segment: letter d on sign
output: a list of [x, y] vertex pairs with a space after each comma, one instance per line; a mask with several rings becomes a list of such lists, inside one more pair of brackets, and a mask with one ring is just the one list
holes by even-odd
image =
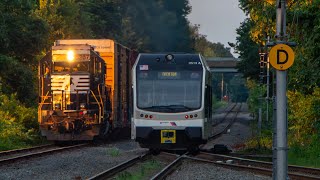
[[[287, 63], [288, 59], [288, 54], [285, 50], [279, 49], [277, 51], [277, 64], [283, 64]], [[285, 60], [282, 60], [284, 55], [285, 55]]]
[[283, 44], [279, 44], [271, 48], [269, 55], [270, 64], [276, 69], [279, 70], [285, 70], [292, 66], [294, 61], [294, 53], [292, 49], [287, 45]]

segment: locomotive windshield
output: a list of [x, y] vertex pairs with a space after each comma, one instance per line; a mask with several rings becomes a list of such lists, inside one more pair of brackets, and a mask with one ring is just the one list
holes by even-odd
[[199, 109], [201, 106], [202, 78], [203, 69], [201, 63], [196, 63], [192, 64], [187, 61], [182, 63], [172, 63], [168, 64], [162, 63], [158, 63], [150, 64], [150, 60], [146, 66], [143, 61], [138, 64], [136, 71], [137, 87], [137, 104], [138, 108], [155, 112], [184, 112]]
[[53, 66], [55, 67], [53, 69], [55, 73], [60, 73], [83, 72], [89, 72], [89, 62], [85, 62], [81, 61], [83, 62], [71, 62], [73, 63], [67, 62], [54, 62]]

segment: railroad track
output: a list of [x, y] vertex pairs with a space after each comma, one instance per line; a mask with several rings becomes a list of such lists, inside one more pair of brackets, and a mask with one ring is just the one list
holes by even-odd
[[21, 153], [28, 152], [36, 150], [44, 149], [47, 148], [54, 147], [54, 144], [46, 144], [44, 145], [36, 146], [28, 148], [17, 149], [5, 151], [0, 151], [0, 157], [8, 156], [11, 155]]
[[[202, 152], [197, 155], [193, 157], [189, 156], [185, 156], [185, 158], [202, 162], [211, 163], [215, 165], [235, 170], [240, 170], [252, 172], [269, 176], [272, 176], [272, 163], [268, 162], [241, 158], [223, 155], [213, 154]], [[291, 179], [308, 180], [320, 180], [320, 169], [316, 168], [311, 168], [305, 167], [288, 165], [288, 174]]]
[[[241, 171], [246, 171], [252, 173], [264, 175], [268, 176], [272, 176], [272, 163], [263, 161], [259, 161], [248, 159], [223, 155], [214, 154], [202, 152], [192, 157], [189, 152], [182, 155], [178, 155], [170, 153], [161, 152], [158, 156], [162, 156], [161, 159], [167, 159], [168, 163], [165, 167], [153, 175], [150, 179], [156, 180], [160, 179], [164, 179], [167, 177], [182, 165], [186, 160], [190, 160], [195, 161], [201, 163], [206, 163], [234, 170]], [[89, 180], [100, 180], [114, 177], [118, 174], [126, 170], [131, 167], [136, 166], [140, 162], [146, 161], [153, 156], [148, 152], [146, 152], [142, 155], [140, 155], [133, 158], [96, 175], [92, 176]], [[290, 165], [288, 168], [289, 170], [288, 174], [291, 179], [312, 180], [320, 180], [320, 169], [314, 168], [310, 168]]]
[[[227, 132], [227, 131], [232, 125], [236, 119], [237, 116], [241, 109], [242, 104], [241, 102], [239, 106], [234, 112], [234, 110], [236, 107], [238, 103], [234, 105], [226, 114], [223, 119], [220, 123], [221, 125], [221, 123], [226, 121], [226, 119], [230, 119], [227, 125], [221, 130], [210, 137], [209, 140], [215, 139], [219, 137], [226, 132]], [[236, 113], [230, 118], [228, 118], [228, 117], [231, 113]], [[216, 124], [214, 125], [212, 126], [215, 127], [220, 124]]]
[[[190, 160], [207, 163], [226, 168], [234, 170], [246, 171], [249, 172], [268, 176], [272, 176], [272, 163], [263, 161], [258, 161], [254, 160], [235, 157], [222, 155], [213, 154], [201, 152], [195, 156], [191, 156], [187, 154], [182, 155], [178, 157], [167, 166], [161, 171], [151, 179], [163, 179], [165, 178], [182, 164], [186, 159]], [[288, 165], [288, 175], [291, 179], [304, 180], [320, 180], [320, 169], [316, 168], [311, 168], [305, 167]]]
[[57, 152], [61, 152], [67, 150], [69, 150], [82, 147], [89, 145], [90, 144], [82, 144], [74, 145], [63, 147], [55, 147], [54, 145], [50, 144], [48, 145], [38, 146], [30, 148], [21, 149], [8, 151], [4, 151], [0, 153], [0, 166], [15, 162], [34, 157], [37, 157], [52, 154]]
[[[124, 162], [106, 170], [93, 176], [87, 179], [90, 180], [102, 180], [114, 177], [122, 172], [123, 172], [134, 166], [138, 166], [139, 164], [140, 163], [148, 160], [152, 158], [153, 155], [148, 151], [144, 153], [144, 154], [136, 156]], [[170, 162], [175, 161], [177, 157], [182, 157], [175, 154], [163, 152], [160, 153], [160, 154], [155, 157], [161, 157], [162, 160], [165, 160]], [[163, 175], [168, 172], [166, 170], [162, 170], [156, 175], [155, 176], [155, 177]], [[171, 166], [172, 163], [165, 167]]]
[[[212, 125], [212, 127], [215, 127], [225, 121], [227, 116], [232, 112], [233, 112], [234, 109], [237, 105], [237, 103], [234, 104], [234, 102], [231, 107], [230, 109], [230, 106], [228, 106], [222, 111], [218, 113], [226, 112], [224, 113], [226, 113], [222, 119], [222, 120]], [[230, 110], [227, 110], [228, 109]]]

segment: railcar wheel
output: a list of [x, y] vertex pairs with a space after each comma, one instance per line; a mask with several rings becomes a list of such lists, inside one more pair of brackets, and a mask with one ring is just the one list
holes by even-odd
[[160, 154], [160, 149], [150, 148], [149, 150], [152, 155], [156, 155]]
[[70, 144], [70, 142], [66, 141], [62, 141], [56, 140], [55, 142], [54, 140], [54, 145], [59, 146], [66, 146]]
[[188, 151], [193, 155], [194, 155], [198, 154], [200, 150], [198, 146], [192, 146], [188, 148]]
[[100, 139], [106, 140], [108, 138], [110, 129], [111, 129], [109, 121], [104, 121], [102, 125], [101, 123], [100, 131], [99, 135]]

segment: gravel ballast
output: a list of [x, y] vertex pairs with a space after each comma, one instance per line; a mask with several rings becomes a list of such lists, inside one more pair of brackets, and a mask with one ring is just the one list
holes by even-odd
[[242, 171], [237, 171], [220, 167], [211, 164], [203, 163], [199, 163], [191, 161], [185, 161], [180, 168], [170, 175], [167, 179], [168, 180], [178, 180], [176, 179], [191, 180], [195, 179], [199, 180], [201, 179], [206, 180], [210, 179], [223, 180], [268, 180], [273, 178], [269, 177], [268, 177], [251, 173]]
[[86, 179], [94, 175], [114, 166], [138, 155], [142, 154], [147, 150], [139, 148], [138, 144], [130, 140], [125, 140], [127, 141], [115, 142], [112, 144], [106, 144], [98, 146], [86, 147], [76, 150], [72, 150], [63, 152], [22, 161], [4, 166], [0, 166], [0, 179], [22, 179], [26, 180], [43, 179]]

